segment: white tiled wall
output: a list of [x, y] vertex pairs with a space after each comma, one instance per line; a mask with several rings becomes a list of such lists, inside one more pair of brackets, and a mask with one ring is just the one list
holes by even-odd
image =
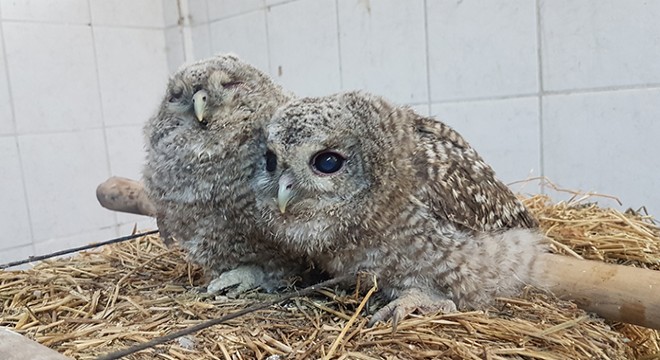
[[340, 56], [341, 64], [341, 77], [344, 89], [380, 89], [379, 94], [401, 103], [428, 103], [428, 92], [426, 66], [426, 49], [424, 0], [401, 1], [397, 0], [388, 0], [365, 2], [350, 0], [338, 0]]
[[[612, 0], [506, 0], [491, 2], [472, 0], [157, 0], [0, 0], [0, 262], [130, 233], [136, 222], [141, 229], [155, 226], [149, 218], [107, 212], [96, 203], [94, 187], [110, 175], [138, 178], [143, 159], [142, 124], [155, 111], [169, 73], [185, 61], [231, 51], [268, 73], [281, 84], [301, 96], [323, 95], [342, 90], [362, 89], [380, 94], [426, 115], [433, 115], [458, 129], [507, 182], [544, 174], [562, 187], [617, 195], [627, 207], [647, 206], [651, 213], [660, 214], [660, 60], [660, 2], [641, 0], [620, 1]], [[540, 191], [535, 183], [521, 188], [527, 192]]]
[[534, 1], [526, 0], [504, 0], [488, 2], [474, 0], [458, 1], [427, 1], [429, 74], [432, 102], [482, 98], [518, 96], [536, 93], [538, 89], [537, 21]]
[[[4, 42], [0, 41], [0, 132], [0, 136], [7, 134], [13, 134], [15, 130], [14, 122], [13, 118], [12, 107], [9, 89], [9, 85], [7, 73], [6, 58], [4, 47]], [[0, 40], [3, 38], [2, 28], [0, 26]]]
[[169, 73], [165, 41], [164, 30], [132, 28], [98, 27], [93, 30], [97, 60], [97, 66], [104, 122], [106, 126], [133, 125], [143, 124], [146, 119], [153, 114], [157, 106], [160, 94], [164, 91]]
[[179, 35], [177, 2], [168, 0], [133, 1], [77, 0], [0, 0], [0, 263], [65, 248], [104, 240], [126, 234], [135, 223], [144, 228], [154, 228], [153, 221], [143, 217], [115, 214], [100, 207], [95, 197], [95, 187], [112, 174], [138, 179], [143, 156], [142, 124], [156, 109], [169, 73], [168, 59], [177, 58], [172, 54], [179, 53], [179, 63], [183, 61], [183, 47], [168, 49], [166, 32], [175, 30]]
[[555, 0], [541, 2], [540, 12], [542, 20], [541, 33], [542, 38], [544, 86], [545, 90], [552, 91], [609, 87], [637, 86], [653, 84], [660, 85], [660, 40], [659, 1], [629, 0], [624, 3], [616, 0], [588, 1]]
[[90, 27], [83, 25], [61, 25], [49, 23], [21, 22], [3, 21], [3, 31], [7, 64], [16, 124], [18, 134], [58, 132], [102, 127], [101, 107], [98, 90], [97, 72], [95, 62], [93, 37]]
[[216, 21], [210, 24], [211, 53], [217, 53], [230, 51], [240, 55], [242, 59], [249, 62], [263, 71], [268, 72], [269, 68], [268, 43], [266, 20], [266, 13], [263, 9], [238, 15], [222, 21]]
[[463, 102], [433, 104], [430, 111], [434, 114], [441, 114], [440, 118], [461, 133], [480, 153], [486, 162], [490, 164], [497, 172], [500, 178], [506, 182], [512, 182], [540, 174], [540, 153], [539, 138], [540, 134], [539, 111], [539, 99], [537, 95], [530, 97], [521, 97]]
[[285, 87], [294, 90], [301, 96], [313, 96], [326, 94], [341, 90], [341, 80], [336, 0], [302, 0], [269, 7], [267, 19], [271, 74]]
[[543, 101], [543, 125], [544, 169], [547, 177], [560, 180], [563, 187], [575, 189], [586, 189], [618, 196], [626, 206], [636, 208], [645, 205], [660, 219], [660, 147], [658, 140], [660, 133], [660, 88], [583, 93], [578, 96], [567, 94], [546, 96]]

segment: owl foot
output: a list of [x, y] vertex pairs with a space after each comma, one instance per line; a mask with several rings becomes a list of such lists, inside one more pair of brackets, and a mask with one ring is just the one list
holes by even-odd
[[213, 294], [225, 292], [228, 297], [232, 298], [236, 297], [240, 294], [263, 285], [266, 277], [262, 267], [245, 265], [225, 272], [212, 280], [207, 287], [207, 292]]
[[385, 321], [392, 318], [392, 331], [395, 332], [399, 321], [416, 310], [422, 313], [429, 313], [438, 312], [449, 313], [457, 311], [457, 307], [453, 301], [443, 296], [419, 289], [407, 289], [398, 298], [392, 301], [376, 312], [369, 321], [368, 326], [372, 326], [379, 321]]

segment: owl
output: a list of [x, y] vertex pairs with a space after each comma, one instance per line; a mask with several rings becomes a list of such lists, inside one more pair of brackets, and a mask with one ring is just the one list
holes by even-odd
[[256, 200], [249, 181], [258, 169], [266, 166], [265, 147], [262, 130], [263, 125], [278, 107], [292, 98], [262, 72], [231, 55], [220, 55], [183, 67], [171, 77], [163, 100], [156, 114], [146, 123], [145, 130], [147, 157], [143, 172], [143, 180], [148, 198], [154, 203], [158, 225], [162, 236], [176, 238], [187, 252], [189, 259], [201, 265], [210, 272], [213, 279], [208, 287], [209, 293], [229, 289], [234, 295], [258, 285], [269, 290], [279, 286], [285, 278], [303, 271], [305, 267], [302, 261], [288, 257], [263, 238], [268, 235], [256, 225], [257, 215]]
[[410, 109], [395, 106], [382, 98], [357, 91], [324, 97], [293, 100], [279, 109], [264, 129], [266, 136], [265, 166], [258, 169], [253, 186], [264, 225], [274, 234], [275, 241], [284, 249], [312, 260], [331, 275], [335, 276], [367, 271], [375, 275], [379, 289], [389, 303], [375, 313], [370, 323], [393, 318], [395, 327], [398, 320], [416, 310], [424, 312], [480, 308], [499, 296], [514, 295], [526, 283], [538, 257], [546, 251], [542, 235], [536, 230], [537, 222], [506, 186], [496, 179], [494, 172], [456, 131], [435, 119], [419, 116]]

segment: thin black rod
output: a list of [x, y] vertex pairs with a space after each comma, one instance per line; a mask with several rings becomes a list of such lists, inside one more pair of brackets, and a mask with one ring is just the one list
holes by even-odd
[[96, 358], [96, 360], [115, 360], [123, 357], [167, 342], [183, 336], [191, 334], [210, 327], [247, 314], [288, 300], [295, 297], [305, 296], [314, 292], [323, 287], [331, 286], [339, 283], [347, 281], [356, 276], [354, 275], [347, 275], [335, 278], [313, 285], [298, 291], [293, 291], [282, 295], [272, 300], [265, 301], [224, 316], [206, 321], [179, 331], [121, 350]]
[[44, 255], [35, 256], [31, 256], [23, 260], [10, 262], [5, 264], [0, 264], [0, 270], [32, 262], [37, 261], [48, 259], [54, 257], [68, 254], [102, 246], [121, 242], [130, 240], [144, 236], [158, 233], [158, 230], [153, 230], [147, 232], [125, 236], [113, 239], [98, 243], [91, 244], [75, 248], [67, 249]]

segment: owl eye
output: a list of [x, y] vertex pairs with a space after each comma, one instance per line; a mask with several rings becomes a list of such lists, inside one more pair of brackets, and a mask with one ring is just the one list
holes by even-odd
[[314, 170], [320, 173], [325, 174], [331, 174], [335, 173], [341, 169], [345, 161], [344, 157], [335, 152], [329, 151], [325, 151], [318, 153], [312, 158], [311, 163]]
[[277, 164], [277, 158], [275, 154], [272, 151], [268, 150], [265, 155], [266, 159], [266, 169], [268, 172], [272, 172], [276, 170]]
[[179, 87], [175, 87], [171, 92], [168, 101], [171, 102], [175, 102], [179, 100], [183, 94], [183, 89]]

